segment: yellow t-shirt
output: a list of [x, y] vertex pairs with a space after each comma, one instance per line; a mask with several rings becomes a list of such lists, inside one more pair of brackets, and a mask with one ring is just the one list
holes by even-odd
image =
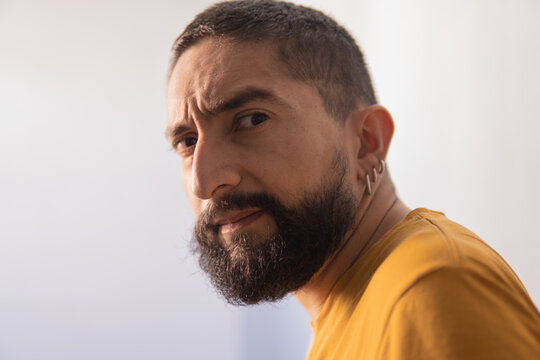
[[307, 359], [364, 359], [368, 360], [475, 359], [521, 359], [540, 360], [540, 315], [518, 277], [497, 253], [470, 231], [446, 218], [443, 214], [424, 209], [418, 209], [413, 211], [366, 252], [344, 275], [333, 288], [318, 317], [311, 325], [314, 332], [313, 344]]

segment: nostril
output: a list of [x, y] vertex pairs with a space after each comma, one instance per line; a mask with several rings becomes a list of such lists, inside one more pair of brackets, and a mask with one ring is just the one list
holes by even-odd
[[213, 190], [211, 195], [214, 196], [215, 196], [217, 192], [226, 187], [228, 185], [222, 184], [220, 185], [219, 185]]

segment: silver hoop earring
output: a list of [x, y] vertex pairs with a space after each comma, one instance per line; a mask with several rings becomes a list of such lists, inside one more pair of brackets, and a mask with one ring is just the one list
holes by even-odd
[[383, 173], [385, 170], [386, 166], [384, 160], [380, 160], [380, 163], [379, 174], [383, 174]]
[[366, 174], [366, 183], [367, 191], [368, 195], [371, 195], [372, 193], [372, 191], [371, 187], [369, 174]]

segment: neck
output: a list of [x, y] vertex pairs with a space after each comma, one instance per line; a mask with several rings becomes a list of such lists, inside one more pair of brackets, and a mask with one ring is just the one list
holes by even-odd
[[396, 194], [392, 182], [387, 174], [382, 179], [372, 196], [364, 196], [360, 204], [359, 219], [353, 231], [349, 233], [343, 244], [333, 256], [329, 259], [318, 273], [303, 287], [293, 294], [306, 310], [313, 321], [318, 317], [323, 305], [335, 284], [350, 267], [375, 243], [396, 224], [402, 220], [410, 211], [399, 199]]

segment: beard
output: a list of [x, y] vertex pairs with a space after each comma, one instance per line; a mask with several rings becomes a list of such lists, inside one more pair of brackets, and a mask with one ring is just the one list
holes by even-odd
[[[347, 172], [347, 164], [344, 155], [338, 152], [334, 159], [330, 179], [322, 183], [315, 191], [306, 193], [296, 206], [290, 207], [285, 206], [274, 196], [266, 192], [246, 193], [228, 193], [217, 202], [209, 206], [200, 216], [195, 226], [192, 244], [194, 252], [199, 255], [199, 264], [208, 275], [214, 287], [229, 303], [236, 305], [245, 305], [281, 299], [290, 292], [295, 291], [304, 286], [336, 251], [355, 222], [358, 204], [345, 180]], [[227, 245], [220, 236], [220, 227], [214, 222], [217, 212], [246, 209], [256, 207], [273, 218], [277, 229], [268, 235], [246, 231], [235, 233]]]

